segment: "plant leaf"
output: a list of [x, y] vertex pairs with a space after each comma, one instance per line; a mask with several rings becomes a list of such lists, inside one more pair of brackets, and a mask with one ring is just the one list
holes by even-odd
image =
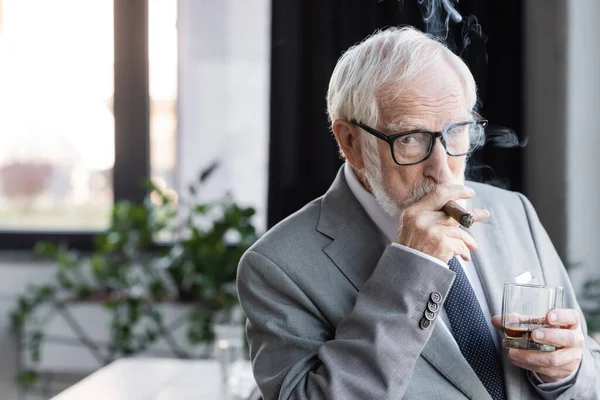
[[200, 182], [203, 183], [211, 176], [218, 166], [218, 163], [219, 162], [215, 161], [205, 169], [201, 172], [199, 179]]

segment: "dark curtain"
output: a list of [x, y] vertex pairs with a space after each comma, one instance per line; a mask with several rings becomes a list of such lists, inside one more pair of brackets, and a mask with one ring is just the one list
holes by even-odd
[[[272, 30], [268, 218], [269, 227], [297, 210], [326, 191], [342, 163], [326, 115], [326, 92], [330, 76], [337, 60], [346, 49], [380, 28], [407, 24], [425, 30], [417, 0], [329, 0], [272, 0]], [[478, 84], [482, 103], [481, 114], [492, 122], [512, 128], [519, 134], [521, 129], [521, 40], [520, 23], [521, 13], [519, 1], [486, 2], [474, 0], [461, 0], [458, 9], [463, 15], [476, 14], [487, 38], [487, 59], [483, 52], [483, 43], [474, 43], [463, 55], [469, 64]], [[512, 189], [519, 190], [521, 186], [519, 149], [497, 149], [486, 147], [473, 157], [475, 164], [491, 166], [477, 169], [479, 181], [497, 178], [496, 182], [509, 182]], [[458, 39], [462, 33], [455, 29]]]

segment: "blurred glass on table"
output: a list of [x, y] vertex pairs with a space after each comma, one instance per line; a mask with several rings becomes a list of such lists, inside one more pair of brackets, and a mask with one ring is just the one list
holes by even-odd
[[249, 398], [256, 386], [252, 371], [252, 367], [247, 352], [244, 339], [244, 330], [241, 324], [224, 324], [222, 325], [215, 325], [215, 356], [219, 363], [221, 374], [221, 400], [245, 400]]

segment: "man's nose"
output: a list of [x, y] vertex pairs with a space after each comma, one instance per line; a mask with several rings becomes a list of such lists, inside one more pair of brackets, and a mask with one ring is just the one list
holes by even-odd
[[450, 184], [453, 180], [453, 175], [448, 161], [450, 156], [446, 152], [446, 150], [441, 142], [441, 138], [437, 138], [434, 144], [431, 155], [425, 162], [424, 175], [433, 178], [438, 184]]

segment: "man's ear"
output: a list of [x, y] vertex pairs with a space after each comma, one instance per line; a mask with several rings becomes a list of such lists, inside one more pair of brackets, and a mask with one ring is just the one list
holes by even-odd
[[361, 170], [364, 166], [363, 155], [363, 145], [362, 134], [357, 126], [346, 121], [340, 120], [335, 120], [332, 127], [333, 133], [337, 141], [340, 148], [343, 152], [349, 164], [357, 170]]

